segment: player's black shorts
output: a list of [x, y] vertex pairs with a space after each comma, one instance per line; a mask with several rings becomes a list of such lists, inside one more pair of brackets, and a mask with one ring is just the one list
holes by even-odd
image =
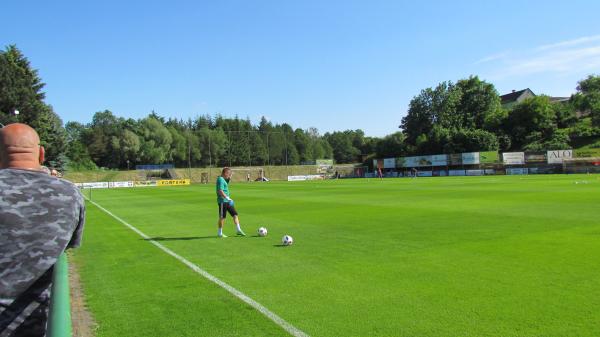
[[233, 206], [228, 203], [220, 203], [219, 205], [218, 203], [219, 209], [219, 218], [223, 219], [226, 218], [226, 214], [228, 213], [232, 216], [237, 216], [238, 214], [234, 206]]

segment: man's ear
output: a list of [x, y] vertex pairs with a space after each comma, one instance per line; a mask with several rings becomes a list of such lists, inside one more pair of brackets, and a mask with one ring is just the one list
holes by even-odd
[[44, 163], [45, 159], [45, 150], [43, 146], [40, 146], [39, 149], [39, 159], [40, 165]]

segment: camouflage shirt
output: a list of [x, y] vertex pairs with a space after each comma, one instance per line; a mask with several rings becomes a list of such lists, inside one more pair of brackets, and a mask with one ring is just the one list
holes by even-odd
[[84, 202], [80, 192], [72, 183], [49, 176], [41, 172], [11, 169], [2, 169], [0, 173], [0, 337], [31, 336], [44, 336], [45, 334], [53, 266], [62, 252], [67, 248], [80, 246], [85, 214]]

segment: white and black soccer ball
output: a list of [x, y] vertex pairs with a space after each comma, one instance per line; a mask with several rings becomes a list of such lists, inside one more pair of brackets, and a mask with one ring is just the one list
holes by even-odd
[[282, 243], [283, 245], [288, 246], [292, 245], [294, 241], [292, 237], [288, 235], [284, 235], [282, 239]]
[[268, 232], [266, 228], [264, 227], [260, 227], [257, 232], [260, 237], [263, 237], [267, 236]]

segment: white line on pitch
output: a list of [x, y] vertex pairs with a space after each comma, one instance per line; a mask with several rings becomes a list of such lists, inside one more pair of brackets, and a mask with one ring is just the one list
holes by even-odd
[[152, 239], [135, 227], [131, 225], [101, 206], [95, 202], [88, 199], [88, 201], [145, 239], [169, 255], [170, 255], [197, 273], [228, 291], [230, 293], [255, 309], [292, 335], [296, 337], [309, 337], [307, 334], [292, 325], [279, 316], [268, 309], [248, 296], [204, 270], [198, 266]]

